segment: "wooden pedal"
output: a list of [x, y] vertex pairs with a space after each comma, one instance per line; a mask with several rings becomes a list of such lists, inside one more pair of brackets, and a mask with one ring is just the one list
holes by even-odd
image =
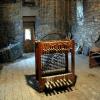
[[48, 90], [49, 89], [49, 85], [46, 83], [45, 82], [45, 86]]
[[67, 86], [69, 86], [70, 85], [68, 81], [65, 79], [63, 79]]
[[60, 87], [58, 83], [59, 82], [55, 82], [55, 85], [58, 87]]
[[70, 84], [74, 84], [73, 83], [69, 78], [68, 81]]
[[57, 80], [57, 81], [61, 88], [63, 85], [60, 80]]
[[52, 81], [50, 81], [51, 85], [55, 88], [56, 86], [54, 82]]
[[65, 86], [66, 85], [65, 81], [62, 80], [64, 79], [60, 79], [60, 80], [64, 85]]

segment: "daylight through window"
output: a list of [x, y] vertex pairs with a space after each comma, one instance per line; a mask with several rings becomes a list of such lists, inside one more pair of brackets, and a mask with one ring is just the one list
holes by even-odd
[[31, 29], [25, 29], [25, 40], [31, 40]]

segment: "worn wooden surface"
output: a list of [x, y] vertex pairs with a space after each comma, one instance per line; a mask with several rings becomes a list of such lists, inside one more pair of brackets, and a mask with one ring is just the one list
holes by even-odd
[[[100, 100], [100, 67], [97, 67], [90, 69], [89, 70], [88, 57], [86, 57], [78, 55], [76, 57], [76, 73], [78, 77], [77, 76], [77, 81], [75, 87], [71, 88], [74, 90], [69, 92], [66, 90], [67, 91], [58, 92], [58, 94], [54, 91], [56, 93], [47, 94], [43, 92], [44, 93], [39, 93], [33, 88], [27, 84], [26, 75], [30, 75], [35, 74], [35, 61], [34, 54], [32, 54], [29, 56], [25, 55], [22, 59], [18, 60], [15, 62], [7, 64], [4, 64], [0, 65], [0, 100]], [[30, 83], [31, 85], [31, 82]]]

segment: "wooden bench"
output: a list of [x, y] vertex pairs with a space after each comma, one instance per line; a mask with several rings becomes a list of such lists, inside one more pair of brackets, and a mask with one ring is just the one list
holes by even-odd
[[92, 68], [100, 65], [100, 48], [96, 47], [92, 48], [91, 48], [89, 52], [89, 67]]

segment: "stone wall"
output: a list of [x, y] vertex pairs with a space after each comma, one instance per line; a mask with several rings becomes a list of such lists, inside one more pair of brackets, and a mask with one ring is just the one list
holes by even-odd
[[[98, 46], [100, 47], [100, 39], [99, 40], [100, 34], [100, 0], [88, 0], [84, 2], [86, 5], [84, 5], [84, 16], [85, 20], [84, 24], [85, 32], [83, 31], [86, 35], [85, 34], [85, 38], [86, 38], [84, 42], [86, 46], [87, 43], [89, 47]], [[96, 44], [98, 44], [99, 42], [99, 45]], [[83, 39], [84, 41], [84, 38]]]
[[12, 44], [16, 42], [21, 42], [21, 43], [23, 42], [23, 38], [22, 23], [22, 19], [21, 12], [22, 14], [21, 9], [21, 3], [20, 1], [16, 1], [16, 3], [8, 3], [0, 4], [0, 49], [4, 47], [10, 45], [8, 44]]
[[[20, 0], [16, 0], [16, 2], [10, 2], [0, 3], [0, 56], [3, 56], [1, 57], [6, 59], [3, 59], [3, 62], [8, 61], [7, 59], [8, 59], [10, 55], [12, 60], [13, 59], [17, 58], [22, 55], [23, 47], [23, 32], [22, 17], [22, 13], [21, 9], [22, 5]], [[10, 51], [11, 51], [10, 49], [13, 45], [13, 52], [11, 55]], [[6, 51], [6, 55], [5, 53]], [[17, 45], [18, 44], [20, 45]]]
[[[71, 0], [40, 0], [40, 4], [39, 15], [36, 19], [36, 38], [39, 39], [43, 38], [44, 36], [49, 34], [54, 33], [61, 33], [63, 35], [67, 34], [70, 30], [69, 31], [69, 26], [71, 18], [70, 13], [71, 12], [70, 9]], [[51, 36], [49, 35], [48, 39]]]
[[[78, 24], [77, 15], [77, 10], [75, 11], [76, 13], [74, 16], [74, 19], [76, 20], [72, 20], [74, 21], [72, 22], [77, 24], [73, 24], [73, 36], [76, 41], [77, 44], [83, 48], [85, 47], [89, 48], [97, 46], [100, 47], [100, 0], [83, 0], [83, 10], [83, 14], [84, 14], [82, 18], [80, 18], [80, 21], [82, 21], [82, 24], [80, 25]], [[77, 2], [80, 1], [82, 1], [82, 0], [77, 0]], [[77, 8], [77, 5], [76, 6]]]

